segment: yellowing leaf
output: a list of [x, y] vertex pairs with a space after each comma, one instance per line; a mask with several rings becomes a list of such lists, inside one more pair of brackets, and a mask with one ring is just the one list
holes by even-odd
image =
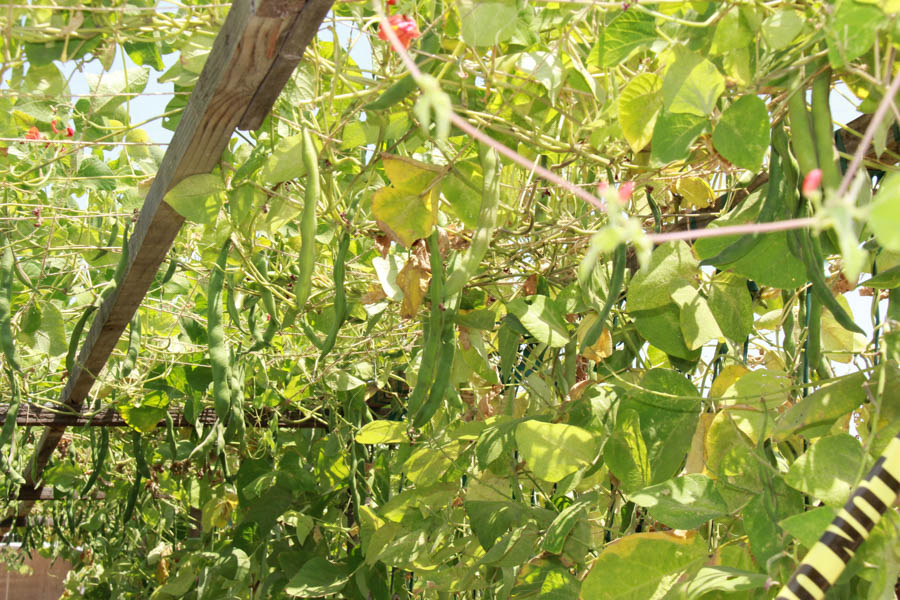
[[[609, 330], [605, 326], [597, 341], [591, 346], [584, 349], [583, 355], [590, 360], [599, 361], [609, 357], [613, 352], [612, 338]], [[579, 348], [583, 339], [587, 333], [595, 323], [598, 316], [596, 313], [591, 312], [584, 317], [579, 325], [577, 332], [577, 337]]]
[[354, 439], [357, 443], [364, 444], [383, 444], [407, 442], [406, 432], [408, 424], [402, 421], [394, 421], [378, 420], [368, 423], [359, 430]]
[[596, 457], [598, 450], [594, 436], [589, 431], [572, 425], [558, 424], [530, 420], [521, 423], [517, 426], [515, 436], [518, 449], [527, 465], [536, 476], [550, 482], [556, 482], [586, 466], [590, 465]]
[[662, 105], [662, 97], [661, 93], [662, 83], [659, 77], [651, 73], [642, 73], [630, 81], [620, 95], [617, 106], [618, 120], [624, 136], [629, 145], [635, 153], [640, 152], [651, 140], [656, 120]]
[[714, 194], [709, 185], [705, 180], [695, 177], [687, 177], [679, 180], [676, 185], [674, 191], [683, 198], [683, 203], [690, 207], [699, 209], [709, 207], [714, 198]]
[[441, 177], [440, 172], [430, 165], [402, 157], [383, 155], [383, 166], [392, 183], [375, 192], [372, 202], [372, 210], [379, 227], [401, 244], [409, 247], [418, 239], [428, 237], [436, 221], [440, 187], [435, 180]]
[[184, 178], [168, 191], [163, 200], [183, 217], [192, 222], [200, 224], [214, 224], [223, 202], [224, 183], [221, 176], [212, 174], [198, 174]]
[[396, 283], [403, 292], [403, 297], [400, 311], [401, 317], [410, 319], [414, 318], [423, 299], [428, 287], [427, 274], [424, 268], [420, 266], [419, 262], [415, 257], [411, 257], [400, 272], [397, 274]]
[[702, 537], [693, 532], [684, 537], [668, 532], [650, 532], [628, 535], [607, 546], [593, 563], [583, 583], [580, 598], [584, 600], [643, 599], [662, 598], [670, 588], [674, 586], [682, 573], [707, 561], [707, 546]]

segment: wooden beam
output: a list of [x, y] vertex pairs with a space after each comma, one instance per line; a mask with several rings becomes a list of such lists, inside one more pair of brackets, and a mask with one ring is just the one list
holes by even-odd
[[[274, 87], [276, 81], [287, 80], [283, 73], [298, 63], [306, 47], [334, 0], [235, 0], [220, 31], [147, 196], [128, 246], [128, 266], [115, 290], [99, 308], [60, 398], [59, 406], [79, 412], [94, 382], [104, 367], [114, 347], [142, 301], [184, 221], [163, 199], [167, 191], [185, 177], [213, 171], [238, 123], [260, 123], [259, 114], [267, 113], [282, 88], [260, 92], [262, 86]], [[65, 429], [65, 424], [46, 427], [37, 447], [25, 480], [32, 486], [38, 482]], [[18, 515], [26, 515], [34, 504], [29, 501], [22, 504]], [[250, 107], [253, 117], [245, 117]]]
[[105, 492], [99, 491], [94, 492], [86, 496], [78, 496], [64, 495], [56, 499], [53, 487], [45, 487], [41, 486], [37, 488], [30, 486], [23, 486], [19, 489], [18, 498], [21, 501], [41, 501], [64, 500], [96, 500], [105, 499], [106, 495]]
[[[18, 426], [107, 427], [127, 427], [128, 425], [117, 409], [109, 409], [89, 415], [81, 413], [50, 411], [28, 405], [20, 408], [16, 419]], [[307, 416], [298, 410], [282, 410], [277, 415], [279, 427], [287, 429], [316, 428], [328, 428], [328, 423]], [[245, 423], [251, 427], [268, 427], [276, 415], [275, 411], [267, 409], [245, 411]], [[391, 404], [390, 398], [382, 392], [378, 392], [366, 402], [370, 409], [380, 417], [384, 417]], [[175, 427], [192, 427], [192, 423], [186, 419], [180, 408], [172, 408], [168, 411]], [[216, 419], [215, 409], [211, 407], [202, 410], [196, 419], [205, 425], [215, 423]], [[0, 424], [5, 422], [9, 405], [0, 407]], [[165, 420], [161, 419], [156, 426], [165, 427]], [[326, 420], [328, 416], [327, 411], [322, 415]]]

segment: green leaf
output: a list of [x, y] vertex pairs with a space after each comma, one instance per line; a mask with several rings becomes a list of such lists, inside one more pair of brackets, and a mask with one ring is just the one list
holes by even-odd
[[455, 450], [449, 447], [439, 448], [433, 448], [423, 444], [413, 452], [404, 464], [404, 469], [409, 480], [418, 486], [428, 486], [438, 481], [444, 474], [450, 466], [455, 455]]
[[384, 155], [382, 163], [392, 183], [375, 192], [372, 201], [372, 211], [381, 229], [390, 234], [397, 242], [409, 247], [417, 240], [428, 236], [436, 223], [437, 206], [439, 199], [440, 185], [435, 180], [441, 176], [437, 170], [430, 165], [402, 157]]
[[810, 448], [793, 463], [784, 478], [785, 482], [793, 488], [822, 500], [826, 505], [838, 507], [843, 505], [856, 485], [860, 467], [864, 457], [862, 448], [858, 440], [848, 434], [843, 433], [818, 439]]
[[663, 243], [652, 252], [650, 263], [637, 271], [629, 284], [627, 294], [627, 307], [629, 311], [638, 311], [662, 307], [672, 302], [671, 294], [686, 283], [690, 284], [699, 274], [699, 263], [694, 257], [690, 247], [683, 241]]
[[642, 600], [662, 597], [674, 585], [681, 574], [699, 566], [707, 560], [707, 544], [701, 536], [690, 531], [684, 538], [667, 532], [654, 532], [628, 535], [605, 547], [593, 564], [583, 582], [580, 599], [585, 600]]
[[58, 356], [67, 352], [68, 348], [68, 342], [65, 331], [65, 325], [62, 314], [58, 308], [51, 302], [40, 302], [40, 326], [30, 334], [20, 331], [19, 336], [20, 340], [34, 352], [39, 355], [52, 356]]
[[681, 312], [678, 306], [672, 302], [667, 305], [649, 310], [632, 311], [631, 315], [639, 334], [654, 346], [670, 355], [690, 361], [696, 361], [700, 356], [700, 349], [692, 350], [688, 347], [681, 330]]
[[641, 379], [638, 387], [630, 391], [620, 401], [619, 410], [633, 410], [639, 415], [641, 435], [646, 447], [651, 476], [646, 485], [664, 482], [677, 474], [691, 445], [691, 440], [699, 418], [701, 400], [699, 391], [685, 376], [671, 369], [656, 368], [647, 371]]
[[551, 347], [563, 347], [568, 343], [569, 337], [564, 319], [552, 301], [548, 297], [541, 295], [530, 296], [530, 304], [524, 298], [517, 298], [506, 305], [508, 312], [516, 317], [530, 334], [535, 337], [538, 341]]
[[750, 94], [740, 98], [727, 108], [716, 126], [712, 137], [715, 148], [721, 155], [737, 167], [756, 172], [760, 169], [769, 144], [770, 130], [769, 117], [765, 102], [756, 95]]
[[721, 338], [723, 335], [706, 299], [701, 295], [699, 291], [687, 283], [672, 292], [672, 299], [680, 308], [679, 322], [681, 331], [688, 348], [695, 351], [711, 340]]
[[75, 464], [69, 460], [63, 460], [45, 470], [42, 476], [42, 483], [65, 492], [75, 490], [80, 484], [80, 479], [83, 474], [82, 470]]
[[112, 72], [98, 74], [86, 73], [85, 77], [92, 95], [91, 100], [91, 108], [94, 113], [111, 116], [114, 109], [123, 103], [129, 98], [123, 94], [139, 94], [144, 91], [149, 79], [149, 69], [145, 67], [138, 67]]
[[462, 27], [462, 38], [468, 44], [474, 46], [490, 46], [508, 41], [518, 28], [518, 8], [514, 0], [492, 0], [488, 1], [460, 0], [458, 4]]
[[520, 523], [523, 519], [527, 509], [520, 503], [508, 501], [466, 501], [464, 506], [470, 522], [472, 530], [483, 549], [489, 550], [503, 534], [507, 532], [514, 524]]
[[554, 483], [579, 470], [592, 464], [599, 450], [593, 434], [586, 430], [576, 426], [529, 420], [519, 424], [516, 430], [515, 437], [518, 450], [530, 470], [539, 478]]
[[864, 373], [854, 373], [818, 390], [809, 396], [798, 401], [779, 417], [773, 436], [776, 441], [782, 441], [797, 432], [801, 432], [807, 428], [827, 425], [856, 409], [866, 401], [865, 384], [866, 378]]
[[879, 289], [893, 289], [900, 286], [900, 266], [895, 266], [872, 277], [859, 284], [859, 287], [867, 287]]
[[354, 439], [357, 443], [364, 444], [383, 444], [408, 442], [407, 433], [408, 423], [404, 421], [395, 421], [377, 420], [368, 423], [359, 430]]
[[778, 523], [785, 531], [797, 539], [805, 548], [812, 548], [838, 513], [838, 508], [829, 506], [821, 506], [784, 519]]
[[548, 528], [541, 542], [540, 546], [541, 550], [555, 554], [561, 554], [566, 540], [579, 520], [586, 521], [589, 502], [585, 501], [579, 501], [567, 507], [559, 513]]
[[639, 506], [646, 507], [651, 517], [673, 529], [693, 529], [710, 520], [727, 515], [728, 511], [726, 504], [715, 488], [714, 480], [699, 474], [690, 474], [645, 488], [636, 493], [629, 495], [629, 499]]
[[564, 70], [562, 62], [556, 55], [549, 52], [529, 52], [521, 55], [517, 63], [518, 68], [536, 79], [547, 91], [554, 101], [563, 83], [564, 77]]
[[557, 558], [538, 558], [522, 566], [519, 572], [510, 596], [510, 600], [523, 600], [527, 598], [539, 598], [543, 600], [571, 600], [578, 597], [580, 582], [570, 573], [568, 568]]
[[[791, 289], [804, 285], [807, 281], [806, 270], [803, 262], [791, 252], [785, 231], [763, 235], [758, 245], [746, 255], [728, 266], [728, 270], [751, 279], [760, 285], [783, 289]], [[715, 220], [708, 225], [709, 228], [751, 223], [756, 221], [761, 207], [763, 192], [758, 190], [745, 200], [740, 207]], [[713, 257], [726, 247], [736, 241], [739, 236], [730, 235], [718, 237], [699, 239], [694, 245], [694, 249], [700, 259]]]
[[333, 563], [322, 557], [317, 556], [306, 562], [303, 566], [290, 580], [284, 590], [290, 596], [313, 597], [319, 597], [339, 592], [347, 583], [351, 575], [351, 570], [347, 565], [339, 563]]
[[213, 174], [198, 174], [187, 177], [179, 182], [166, 193], [164, 201], [187, 220], [196, 223], [204, 225], [214, 225], [223, 202], [225, 186], [221, 176]]
[[803, 29], [803, 18], [797, 11], [789, 9], [783, 9], [776, 12], [765, 19], [762, 24], [762, 36], [768, 47], [773, 50], [780, 50], [791, 45], [793, 41]]
[[340, 370], [331, 375], [327, 380], [331, 388], [337, 391], [350, 391], [365, 386], [365, 382], [361, 380], [345, 370]]
[[900, 251], [900, 173], [891, 173], [882, 182], [871, 206], [867, 222], [879, 243], [885, 248], [892, 251]]
[[650, 141], [652, 137], [656, 120], [663, 102], [661, 92], [662, 82], [658, 76], [652, 73], [642, 73], [629, 81], [621, 93], [617, 103], [617, 111], [618, 121], [624, 136], [633, 152], [640, 152]]
[[148, 433], [154, 430], [158, 424], [164, 419], [169, 402], [169, 398], [165, 393], [157, 391], [144, 395], [139, 404], [131, 403], [118, 406], [117, 410], [128, 425], [142, 433]]
[[753, 325], [753, 303], [744, 278], [728, 272], [723, 272], [715, 275], [712, 280], [708, 296], [709, 307], [723, 335], [736, 342], [742, 342], [751, 333]]
[[618, 409], [615, 430], [608, 440], [604, 448], [604, 460], [610, 470], [620, 481], [624, 490], [640, 490], [651, 483], [651, 475], [646, 446], [642, 433], [639, 413], [631, 408]]
[[[305, 165], [300, 158], [301, 154], [302, 134], [299, 134], [280, 139], [266, 162], [262, 172], [262, 178], [265, 183], [275, 184], [304, 177], [306, 173]], [[314, 144], [317, 149], [321, 149], [321, 143], [314, 135]]]
[[836, 69], [842, 67], [866, 53], [874, 44], [877, 30], [884, 19], [884, 14], [875, 6], [850, 0], [836, 0], [829, 24], [825, 29], [826, 40], [828, 47], [828, 57], [831, 64]]
[[657, 120], [653, 132], [651, 158], [656, 163], [665, 164], [686, 159], [689, 155], [691, 146], [696, 138], [705, 130], [708, 122], [707, 118], [685, 113], [671, 113], [665, 110]]
[[675, 50], [675, 62], [669, 66], [662, 84], [663, 103], [667, 111], [675, 113], [688, 113], [703, 117], [711, 114], [719, 97], [725, 89], [725, 80], [713, 63], [702, 57], [679, 46]]
[[96, 190], [106, 191], [110, 191], [116, 188], [115, 180], [111, 177], [114, 173], [105, 162], [98, 158], [93, 156], [88, 156], [81, 161], [78, 168], [77, 177], [86, 179], [81, 180], [81, 184]]
[[627, 58], [632, 51], [643, 46], [648, 46], [657, 40], [654, 16], [638, 10], [627, 10], [618, 14], [606, 27], [603, 32], [603, 51], [601, 59], [601, 66], [608, 67], [617, 65]]
[[768, 584], [769, 576], [763, 573], [756, 573], [723, 566], [702, 567], [689, 583], [686, 588], [687, 598], [692, 599], [698, 599], [711, 592], [718, 591], [730, 593], [761, 588]]

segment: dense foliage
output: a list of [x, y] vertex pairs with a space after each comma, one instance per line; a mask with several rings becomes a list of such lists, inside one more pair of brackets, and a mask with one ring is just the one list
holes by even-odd
[[[900, 426], [900, 175], [896, 175], [898, 102], [884, 95], [897, 71], [900, 1], [568, 2], [398, 0], [387, 5], [339, 1], [261, 129], [236, 134], [216, 171], [178, 184], [165, 199], [188, 220], [141, 308], [95, 385], [86, 410], [117, 409], [130, 428], [70, 428], [42, 479], [59, 500], [40, 503], [15, 535], [25, 548], [72, 561], [67, 598], [560, 598], [771, 598]], [[174, 130], [229, 6], [106, 0], [87, 7], [65, 0], [54, 6], [7, 4], [0, 15], [0, 325], [3, 405], [50, 407], [58, 400], [91, 311], [114, 283], [122, 245], [163, 154], [131, 109], [145, 91], [160, 95], [157, 123]], [[832, 598], [892, 598], [900, 564], [900, 518], [890, 509], [832, 591]], [[842, 93], [864, 114], [887, 102], [857, 177], [828, 104]], [[1, 433], [4, 505], [11, 511], [41, 427], [13, 427], [10, 420]], [[523, 158], [599, 198], [593, 205], [449, 124], [449, 109]], [[814, 227], [691, 240], [717, 227], [808, 218]], [[425, 77], [413, 78], [378, 22], [386, 14]], [[70, 77], [88, 71], [89, 94], [72, 95]], [[167, 416], [174, 407], [195, 427], [175, 427]], [[654, 233], [689, 232], [663, 244]], [[285, 418], [315, 425], [285, 428]], [[215, 423], [198, 418], [214, 406]]]

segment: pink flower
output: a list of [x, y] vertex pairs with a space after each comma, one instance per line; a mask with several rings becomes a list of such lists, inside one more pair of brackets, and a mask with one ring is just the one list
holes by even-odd
[[620, 201], [625, 202], [629, 200], [632, 195], [635, 188], [635, 184], [631, 181], [627, 181], [622, 184], [619, 188], [618, 193]]
[[[421, 34], [415, 21], [410, 17], [406, 15], [393, 15], [387, 18], [390, 25], [404, 49], [408, 49], [412, 40], [421, 36]], [[378, 38], [384, 41], [389, 41], [386, 32], [379, 26]]]
[[807, 174], [804, 179], [802, 185], [802, 192], [804, 196], [808, 196], [816, 192], [821, 185], [822, 177], [822, 169], [814, 169]]

